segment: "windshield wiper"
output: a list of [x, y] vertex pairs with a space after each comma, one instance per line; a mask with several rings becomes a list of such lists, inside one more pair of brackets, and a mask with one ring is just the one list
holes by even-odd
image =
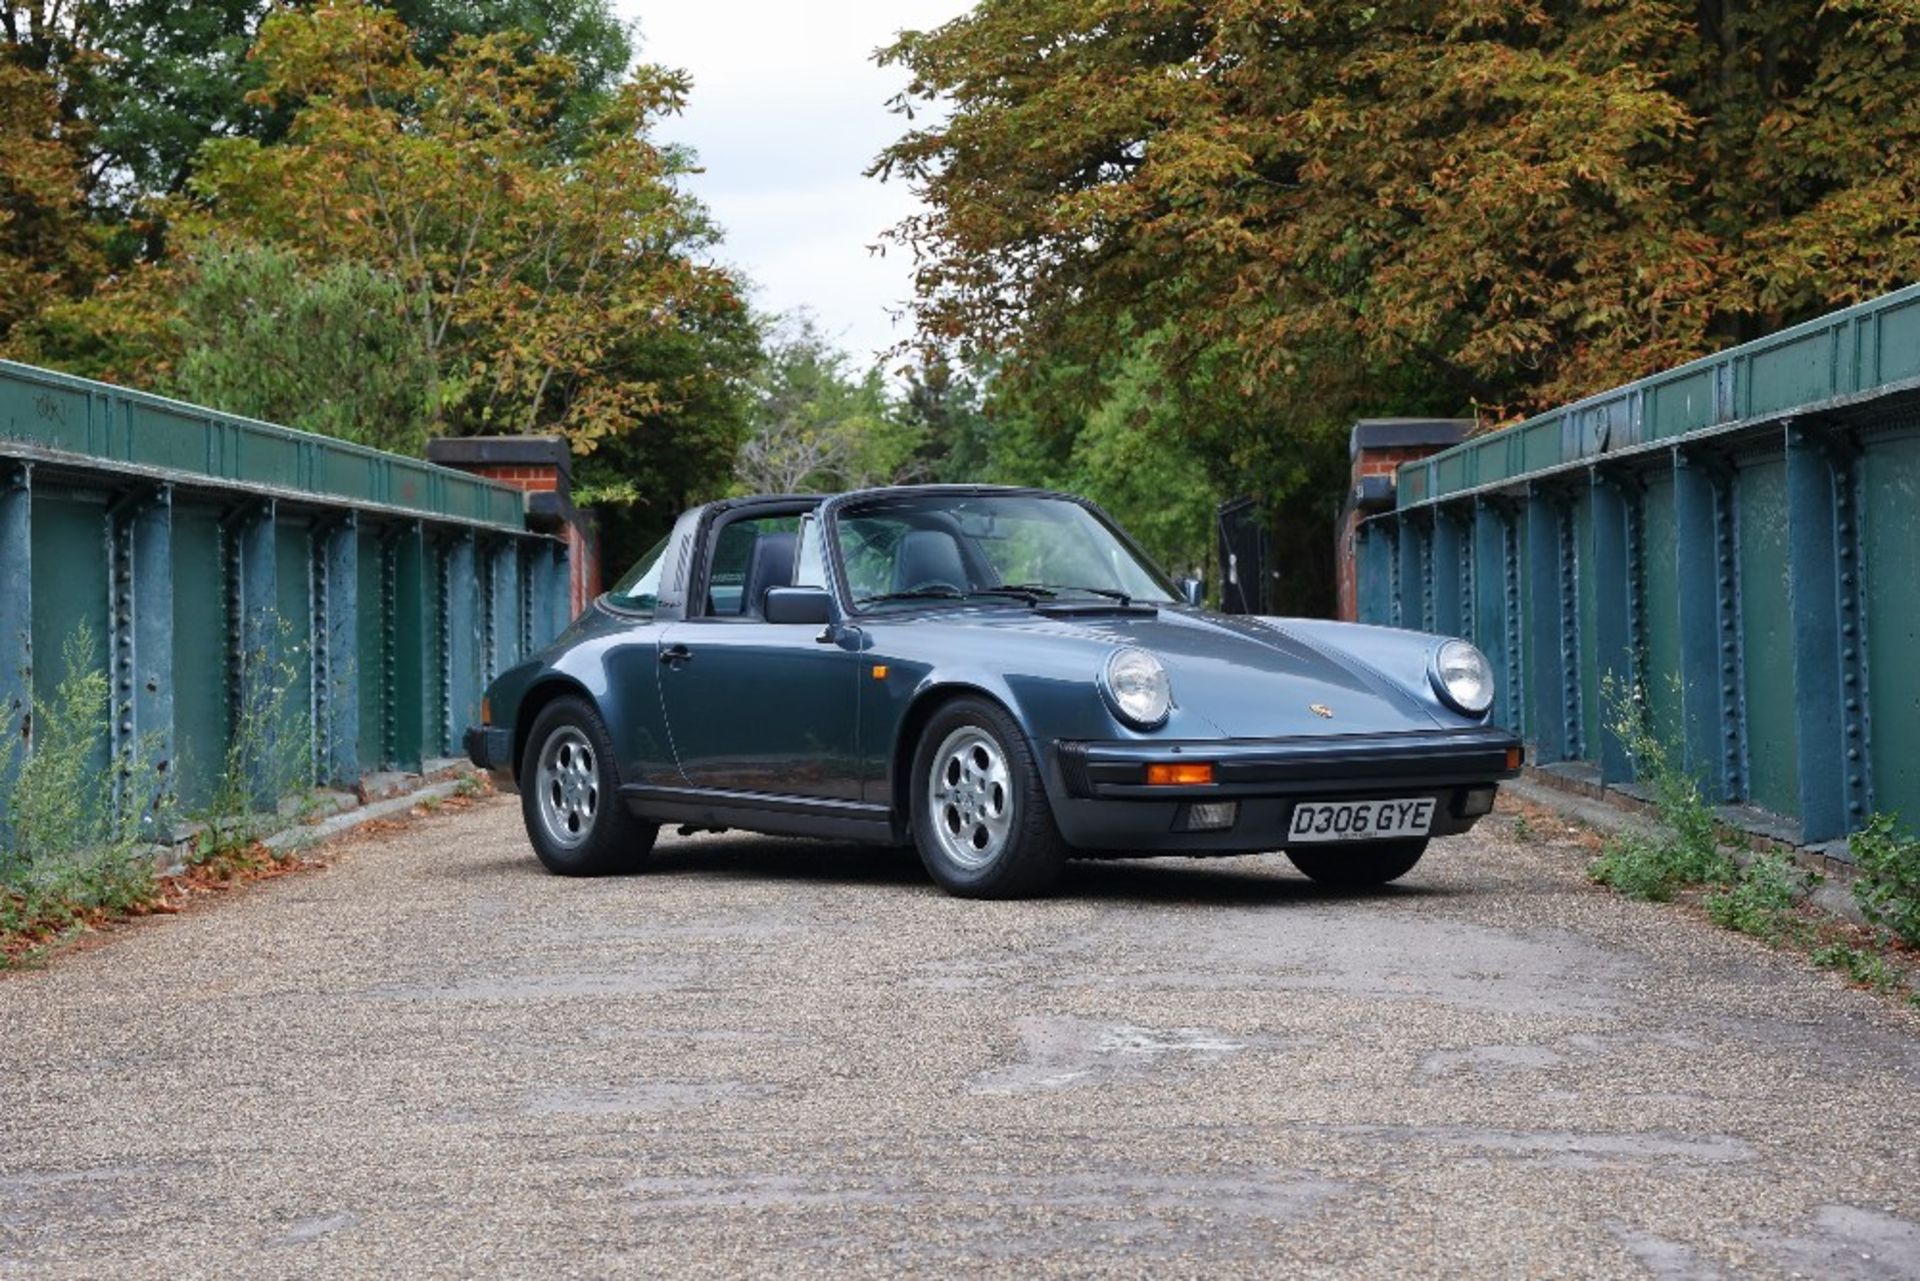
[[1049, 597], [1056, 596], [1062, 592], [1080, 592], [1099, 596], [1116, 601], [1124, 606], [1131, 606], [1134, 600], [1129, 594], [1119, 590], [1088, 586], [1076, 585], [1035, 584], [1018, 584], [1006, 589], [1043, 594]]
[[856, 599], [855, 604], [859, 606], [891, 602], [925, 600], [967, 600], [982, 597], [1010, 597], [1031, 605], [1054, 594], [1044, 589], [1025, 586], [1002, 586], [978, 588], [962, 591], [947, 585], [905, 591], [877, 594]]
[[951, 587], [944, 586], [936, 588], [923, 588], [907, 591], [885, 593], [856, 598], [854, 604], [858, 606], [901, 601], [944, 599], [964, 599], [967, 594]]

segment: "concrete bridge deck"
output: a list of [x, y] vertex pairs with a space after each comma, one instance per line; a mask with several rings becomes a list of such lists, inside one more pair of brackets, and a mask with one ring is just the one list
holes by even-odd
[[526, 851], [514, 802], [499, 798], [343, 848], [325, 870], [285, 878], [0, 982], [0, 1277], [643, 1275], [940, 1273], [1911, 1277], [1920, 1274], [1920, 1020], [1682, 911], [1628, 903], [1585, 885], [1577, 850], [1513, 840], [1505, 820], [1437, 847], [1402, 889], [1350, 899], [1315, 890], [1278, 859], [1077, 866], [1058, 898], [1019, 904], [963, 903], [936, 894], [908, 854], [732, 836], [664, 840], [656, 874], [594, 883], [546, 878]]

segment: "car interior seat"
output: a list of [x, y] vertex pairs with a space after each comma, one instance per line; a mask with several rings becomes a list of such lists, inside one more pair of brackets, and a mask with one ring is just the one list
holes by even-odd
[[793, 585], [797, 550], [797, 535], [792, 532], [770, 532], [761, 534], [754, 543], [744, 578], [741, 611], [743, 616], [759, 618], [764, 616], [764, 595], [770, 587]]
[[957, 591], [967, 591], [970, 582], [959, 543], [953, 535], [943, 530], [915, 529], [904, 534], [896, 554], [891, 591], [902, 592], [938, 585], [950, 586]]

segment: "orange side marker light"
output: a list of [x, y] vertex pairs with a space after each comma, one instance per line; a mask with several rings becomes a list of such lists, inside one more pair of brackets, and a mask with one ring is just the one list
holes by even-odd
[[871, 669], [872, 678], [876, 680], [884, 680], [888, 677], [889, 671], [889, 666], [882, 664], [874, 664]]
[[1214, 784], [1214, 767], [1212, 763], [1154, 763], [1147, 766], [1146, 783], [1155, 786], [1201, 786]]

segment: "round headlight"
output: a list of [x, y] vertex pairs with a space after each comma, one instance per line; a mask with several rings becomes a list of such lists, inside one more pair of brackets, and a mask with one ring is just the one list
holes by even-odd
[[1449, 640], [1440, 647], [1435, 656], [1433, 674], [1435, 688], [1447, 703], [1469, 716], [1481, 717], [1490, 710], [1494, 697], [1494, 679], [1490, 664], [1478, 648], [1462, 640]]
[[1116, 650], [1110, 656], [1104, 669], [1101, 687], [1114, 711], [1124, 720], [1140, 728], [1155, 728], [1166, 720], [1172, 708], [1172, 698], [1169, 677], [1158, 659], [1146, 651], [1130, 647]]

